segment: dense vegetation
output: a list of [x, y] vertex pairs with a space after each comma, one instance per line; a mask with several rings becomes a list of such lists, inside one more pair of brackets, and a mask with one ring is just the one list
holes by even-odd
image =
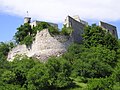
[[73, 29], [70, 27], [66, 27], [66, 25], [64, 25], [61, 31], [61, 34], [66, 35], [70, 35], [72, 33]]
[[[15, 58], [13, 62], [8, 62], [6, 59], [8, 51], [14, 46], [9, 45], [5, 43], [0, 43], [0, 56], [1, 54], [0, 61], [0, 89], [3, 90], [60, 90], [58, 89], [67, 90], [120, 90], [120, 44], [118, 40], [101, 28], [95, 25], [91, 25], [93, 26], [87, 26], [84, 31], [86, 32], [83, 35], [83, 43], [81, 44], [77, 44], [75, 43], [70, 46], [65, 54], [60, 57], [50, 57], [46, 63], [42, 63], [38, 61], [38, 60], [34, 58], [30, 58], [26, 57], [27, 56], [21, 57], [19, 56]], [[17, 39], [18, 41], [22, 39]]]
[[26, 44], [26, 46], [27, 46], [31, 45], [38, 30], [39, 31], [40, 31], [44, 29], [48, 28], [49, 31], [51, 35], [55, 34], [59, 34], [59, 32], [57, 28], [58, 27], [54, 27], [49, 24], [46, 22], [40, 22], [40, 24], [39, 22], [37, 26], [32, 28], [30, 24], [29, 26], [29, 23], [25, 23], [25, 24], [20, 26], [20, 27], [17, 28], [17, 32], [15, 33], [14, 38], [17, 44]]

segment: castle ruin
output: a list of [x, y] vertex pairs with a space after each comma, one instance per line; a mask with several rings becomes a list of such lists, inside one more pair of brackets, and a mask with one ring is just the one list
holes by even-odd
[[[60, 35], [55, 36], [51, 36], [48, 30], [48, 29], [43, 30], [39, 32], [38, 31], [35, 37], [35, 41], [32, 44], [30, 49], [27, 48], [26, 45], [19, 45], [11, 50], [8, 54], [8, 59], [6, 60], [11, 61], [15, 58], [16, 55], [27, 55], [29, 57], [33, 57], [37, 58], [42, 61], [44, 62], [48, 58], [51, 56], [59, 56], [66, 52], [67, 51], [67, 47], [72, 43], [74, 42], [81, 43], [82, 37], [83, 32], [84, 34], [84, 27], [88, 25], [88, 23], [80, 19], [79, 16], [75, 16], [73, 17], [67, 16], [67, 18], [65, 20], [64, 25], [66, 25], [66, 27], [72, 27], [73, 29], [73, 31], [71, 35], [70, 36]], [[116, 27], [114, 26], [100, 21], [99, 26], [111, 33], [114, 37], [118, 38]], [[29, 17], [25, 17], [24, 19], [24, 23], [28, 23], [32, 26], [30, 27], [38, 26], [36, 25], [42, 21], [35, 21], [31, 22], [31, 18]], [[54, 23], [51, 23], [47, 22], [51, 25], [58, 28], [58, 25]]]
[[84, 32], [84, 27], [88, 25], [88, 23], [80, 19], [79, 16], [72, 16], [74, 17], [67, 16], [64, 23], [63, 24], [67, 26], [65, 27], [72, 27], [73, 29], [73, 31], [71, 35], [72, 39], [72, 41], [77, 43], [81, 43], [82, 39], [82, 35]]
[[101, 27], [111, 34], [113, 34], [111, 35], [118, 39], [118, 36], [116, 27], [110, 24], [100, 21], [99, 24], [100, 28]]
[[[44, 22], [43, 21], [33, 20], [35, 21], [31, 22], [31, 17], [25, 17], [24, 19], [24, 23], [28, 23], [32, 26], [30, 27], [36, 27], [40, 22]], [[46, 22], [49, 24], [54, 27], [58, 28], [58, 24], [53, 23], [49, 22]]]
[[[66, 25], [66, 27], [72, 27], [74, 31], [72, 34], [72, 37], [75, 39], [72, 41], [79, 42], [83, 39], [82, 38], [81, 34], [85, 33], [84, 32], [84, 27], [88, 25], [88, 23], [87, 22], [80, 19], [79, 16], [77, 16], [77, 15], [72, 17], [68, 16], [67, 17], [65, 20], [64, 25]], [[118, 36], [116, 27], [110, 24], [100, 21], [99, 24], [99, 26], [108, 32], [113, 36], [118, 39]]]

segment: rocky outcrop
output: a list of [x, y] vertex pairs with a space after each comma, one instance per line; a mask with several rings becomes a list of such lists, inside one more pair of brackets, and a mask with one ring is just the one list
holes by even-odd
[[46, 30], [43, 30], [39, 32], [37, 32], [35, 39], [35, 40], [28, 49], [28, 47], [25, 46], [27, 45], [19, 45], [11, 50], [8, 55], [8, 61], [12, 61], [16, 55], [27, 55], [29, 57], [34, 57], [40, 59], [41, 61], [45, 61], [48, 57], [53, 56], [59, 56], [63, 54], [65, 52], [66, 52], [67, 47], [69, 46], [71, 42], [69, 38], [70, 37], [58, 35], [56, 36], [51, 36], [48, 30], [49, 29], [44, 29]]

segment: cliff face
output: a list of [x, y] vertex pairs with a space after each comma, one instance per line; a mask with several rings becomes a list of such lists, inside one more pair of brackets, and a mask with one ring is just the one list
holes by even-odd
[[35, 39], [35, 40], [32, 45], [28, 48], [27, 49], [26, 45], [19, 45], [11, 50], [8, 54], [8, 61], [12, 61], [16, 55], [27, 55], [29, 57], [34, 57], [40, 59], [41, 61], [45, 61], [48, 57], [53, 56], [59, 56], [66, 52], [67, 47], [69, 46], [71, 42], [69, 38], [70, 37], [58, 35], [56, 36], [51, 36], [48, 30], [49, 29], [44, 29], [46, 30], [43, 30], [37, 33]]

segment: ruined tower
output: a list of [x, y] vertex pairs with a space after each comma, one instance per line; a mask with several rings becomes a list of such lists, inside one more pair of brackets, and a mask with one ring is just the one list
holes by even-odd
[[118, 39], [117, 28], [114, 26], [110, 24], [100, 21], [99, 24], [99, 26], [106, 30], [108, 32], [113, 36]]
[[31, 17], [25, 17], [24, 19], [24, 23], [31, 23]]
[[67, 16], [63, 25], [65, 25], [67, 27], [72, 27], [73, 29], [73, 31], [71, 35], [71, 39], [72, 41], [77, 43], [81, 43], [82, 39], [82, 35], [84, 32], [84, 28], [87, 24], [88, 26], [88, 23], [80, 19], [79, 16], [75, 15], [77, 16], [69, 17], [71, 16]]

